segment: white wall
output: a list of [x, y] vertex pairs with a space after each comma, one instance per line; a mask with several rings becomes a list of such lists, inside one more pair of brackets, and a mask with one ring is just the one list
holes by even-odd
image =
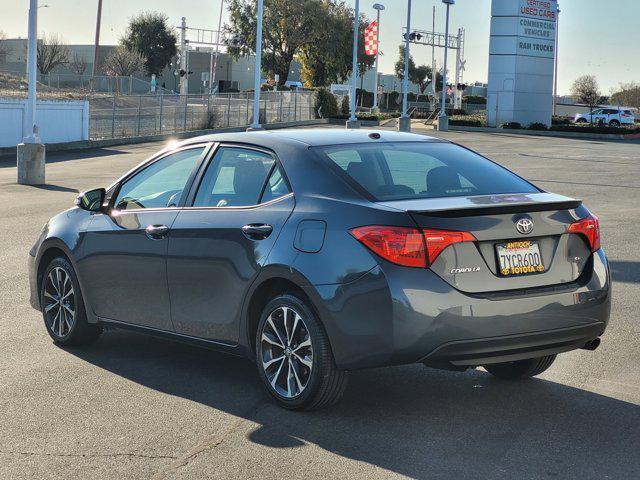
[[[89, 103], [85, 101], [73, 101], [39, 100], [37, 104], [37, 122], [41, 139], [44, 144], [68, 142], [89, 139]], [[21, 143], [29, 128], [25, 123], [26, 99], [20, 99], [0, 98], [0, 147], [11, 147]]]

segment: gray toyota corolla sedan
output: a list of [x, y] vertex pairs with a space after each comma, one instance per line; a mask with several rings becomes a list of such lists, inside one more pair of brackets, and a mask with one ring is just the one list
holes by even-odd
[[345, 389], [349, 370], [420, 362], [431, 367], [458, 370], [480, 366], [501, 379], [522, 379], [542, 373], [552, 364], [557, 354], [576, 349], [595, 350], [610, 318], [611, 278], [600, 240], [599, 220], [578, 200], [545, 192], [513, 173], [467, 149], [440, 139], [382, 131], [349, 131], [324, 129], [218, 134], [191, 139], [164, 149], [107, 187], [88, 191], [78, 197], [76, 206], [49, 220], [29, 255], [32, 306], [42, 312], [48, 333], [58, 345], [78, 345], [95, 341], [107, 326], [141, 331], [253, 358], [267, 391], [286, 409], [319, 408], [337, 401]]

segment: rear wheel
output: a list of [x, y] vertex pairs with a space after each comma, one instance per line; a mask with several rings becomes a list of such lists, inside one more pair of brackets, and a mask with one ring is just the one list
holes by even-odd
[[102, 326], [88, 323], [79, 284], [74, 269], [65, 257], [57, 257], [51, 261], [45, 270], [40, 284], [40, 303], [44, 321], [47, 331], [56, 344], [67, 346], [89, 344], [96, 340], [102, 332]]
[[310, 410], [325, 407], [335, 403], [342, 397], [348, 380], [348, 372], [338, 370], [334, 362], [328, 338], [320, 321], [306, 303], [295, 295], [278, 295], [264, 309], [258, 326], [256, 338], [256, 360], [260, 376], [266, 388], [282, 407], [295, 410]]
[[609, 124], [612, 127], [620, 127], [621, 125], [620, 121], [616, 120], [611, 120]]
[[556, 358], [556, 354], [537, 358], [505, 363], [486, 365], [484, 367], [488, 372], [496, 377], [507, 380], [516, 380], [529, 378], [540, 374], [547, 370], [552, 365]]
[[587, 120], [584, 118], [580, 118], [576, 120], [576, 123], [587, 123]]

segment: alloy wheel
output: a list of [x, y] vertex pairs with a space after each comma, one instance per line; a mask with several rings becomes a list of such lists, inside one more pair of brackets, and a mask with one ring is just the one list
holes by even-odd
[[279, 395], [286, 398], [293, 398], [299, 396], [305, 389], [310, 379], [313, 367], [313, 350], [310, 335], [306, 324], [302, 316], [291, 307], [281, 306], [271, 312], [264, 323], [261, 334], [261, 357], [263, 370], [272, 389]]
[[69, 334], [75, 324], [76, 318], [76, 298], [72, 280], [69, 274], [62, 267], [54, 267], [48, 274], [44, 281], [43, 292], [43, 308], [45, 319], [50, 330], [58, 337], [62, 338]]

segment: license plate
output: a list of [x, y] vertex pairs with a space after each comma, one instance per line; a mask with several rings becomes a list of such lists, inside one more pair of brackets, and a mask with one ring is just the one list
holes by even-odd
[[497, 245], [497, 251], [501, 276], [512, 276], [525, 275], [544, 272], [545, 268], [543, 264], [539, 249], [538, 242], [527, 240], [515, 241], [503, 244]]

